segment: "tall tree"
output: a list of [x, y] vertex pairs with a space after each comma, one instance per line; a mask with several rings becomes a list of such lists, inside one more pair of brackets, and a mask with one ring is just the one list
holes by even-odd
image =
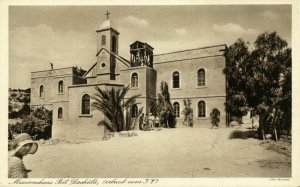
[[105, 125], [112, 131], [116, 131], [118, 132], [126, 129], [126, 126], [124, 118], [124, 111], [132, 106], [140, 95], [135, 95], [125, 100], [125, 97], [128, 92], [130, 88], [129, 86], [117, 90], [113, 87], [109, 90], [103, 90], [100, 88], [96, 86], [95, 88], [97, 92], [92, 98], [95, 100], [92, 104], [93, 109], [101, 111], [106, 116], [107, 120], [100, 121]]
[[248, 100], [248, 104], [252, 107], [256, 107], [262, 104], [269, 106], [273, 105], [276, 97], [278, 97], [276, 90], [280, 87], [280, 74], [284, 72], [286, 68], [285, 64], [285, 60], [282, 55], [286, 53], [287, 47], [287, 42], [278, 36], [276, 32], [271, 33], [264, 33], [258, 36], [254, 43], [255, 49], [252, 51], [251, 56], [247, 63], [251, 63], [251, 68], [249, 73], [246, 87], [246, 91]]
[[242, 116], [247, 112], [247, 108], [245, 92], [247, 79], [247, 75], [250, 68], [248, 63], [246, 63], [249, 58], [250, 54], [248, 46], [248, 43], [241, 39], [238, 39], [234, 44], [229, 47], [225, 54], [226, 58], [226, 66], [224, 70], [226, 76], [227, 82], [227, 100], [225, 104], [226, 111], [232, 115], [238, 117], [238, 121], [240, 121]]
[[162, 81], [160, 87], [161, 91], [162, 92], [158, 94], [158, 112], [162, 112], [164, 110], [165, 112], [169, 112], [173, 113], [173, 107], [170, 100], [170, 96], [169, 92], [168, 85], [165, 81]]
[[[228, 98], [226, 104], [226, 111], [233, 113], [237, 113], [249, 108], [256, 110], [256, 113], [260, 114], [262, 119], [268, 118], [263, 116], [268, 114], [269, 108], [281, 108], [286, 114], [286, 116], [291, 116], [291, 69], [291, 49], [287, 47], [287, 42], [279, 36], [278, 36], [276, 32], [271, 33], [263, 33], [259, 35], [254, 43], [254, 49], [250, 51], [247, 43], [240, 39], [228, 48], [228, 51], [226, 52], [227, 66], [224, 70], [228, 83]], [[264, 128], [264, 120], [260, 120], [260, 129]]]
[[191, 106], [191, 104], [192, 104], [190, 99], [185, 99], [183, 100], [184, 104], [184, 108], [182, 112], [184, 115], [184, 125], [188, 126], [189, 127], [193, 127], [193, 110]]
[[174, 114], [174, 110], [170, 100], [170, 95], [168, 87], [168, 85], [166, 82], [162, 81], [160, 87], [161, 91], [162, 92], [158, 94], [158, 100], [157, 111], [160, 116], [161, 121], [163, 124], [167, 124], [171, 127], [175, 127], [176, 123], [176, 118]]

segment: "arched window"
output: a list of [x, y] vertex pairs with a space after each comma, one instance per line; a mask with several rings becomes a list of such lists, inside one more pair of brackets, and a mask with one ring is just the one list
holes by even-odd
[[178, 73], [177, 71], [173, 73], [173, 88], [179, 88], [180, 86], [180, 82], [179, 71]]
[[198, 74], [197, 80], [198, 78], [197, 82], [197, 85], [200, 86], [205, 86], [205, 70], [204, 69], [199, 69], [198, 72], [197, 76]]
[[63, 80], [59, 81], [58, 88], [58, 93], [63, 93], [63, 81], [61, 81]]
[[198, 117], [206, 117], [206, 105], [204, 101], [199, 101], [198, 104]]
[[102, 45], [106, 45], [106, 36], [104, 35], [102, 35], [101, 42]]
[[90, 96], [88, 94], [84, 94], [82, 97], [82, 101], [81, 112], [83, 114], [90, 114]]
[[138, 107], [135, 103], [133, 106], [132, 104], [131, 113], [131, 117], [135, 118], [138, 117]]
[[60, 106], [60, 108], [58, 108], [58, 118], [61, 119], [63, 118], [63, 110]]
[[133, 73], [131, 77], [131, 87], [138, 87], [138, 74], [137, 73]]
[[116, 38], [114, 35], [112, 38], [112, 52], [116, 53], [117, 49], [117, 43]]
[[44, 87], [45, 86], [41, 85], [39, 91], [39, 97], [43, 98], [44, 96]]
[[174, 102], [173, 105], [174, 109], [174, 113], [176, 117], [180, 117], [180, 106], [178, 102]]

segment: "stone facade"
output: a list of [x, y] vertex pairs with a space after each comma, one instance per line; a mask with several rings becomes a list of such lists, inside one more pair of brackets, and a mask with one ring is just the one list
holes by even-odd
[[[218, 108], [221, 113], [221, 120], [220, 124], [225, 124], [226, 115], [225, 111], [226, 93], [226, 87], [225, 76], [222, 72], [226, 64], [224, 56], [224, 52], [226, 47], [225, 45], [220, 45], [218, 46], [214, 46], [170, 53], [158, 55], [154, 55], [154, 68], [157, 72], [157, 81], [156, 90], [160, 89], [160, 82], [165, 80], [168, 84], [171, 99], [171, 103], [178, 102], [180, 107], [180, 114], [177, 125], [179, 126], [183, 124], [183, 116], [181, 112], [184, 108], [183, 99], [191, 99], [194, 115], [195, 127], [207, 127], [211, 125], [209, 115], [213, 108]], [[206, 105], [205, 117], [198, 117], [198, 101], [204, 101]], [[205, 80], [204, 85], [198, 85], [198, 71], [202, 69], [205, 73]], [[179, 73], [179, 88], [173, 88], [173, 79], [172, 75], [175, 71]]]
[[[226, 81], [225, 76], [222, 72], [226, 64], [224, 54], [226, 47], [225, 45], [221, 45], [162, 54], [157, 55], [153, 55], [153, 48], [148, 44], [137, 41], [130, 46], [131, 62], [118, 55], [119, 43], [119, 33], [108, 19], [97, 29], [97, 62], [83, 75], [79, 75], [75, 67], [45, 70], [31, 73], [31, 107], [38, 107], [43, 106], [53, 111], [53, 115], [52, 138], [87, 139], [101, 139], [104, 132], [103, 127], [97, 125], [100, 120], [104, 119], [104, 115], [100, 112], [92, 109], [90, 105], [93, 100], [91, 98], [96, 91], [94, 87], [97, 86], [103, 89], [110, 89], [113, 87], [117, 89], [123, 88], [125, 86], [132, 85], [126, 98], [140, 93], [137, 103], [138, 108], [143, 107], [143, 113], [149, 113], [150, 109], [150, 102], [155, 102], [160, 91], [160, 83], [165, 80], [168, 84], [172, 104], [176, 103], [179, 104], [179, 117], [177, 117], [177, 127], [183, 127], [183, 116], [182, 111], [184, 107], [183, 99], [191, 99], [194, 115], [195, 127], [210, 127], [210, 121], [209, 114], [214, 107], [221, 111], [221, 124], [225, 127], [225, 115], [224, 104], [226, 100]], [[200, 101], [202, 108], [198, 109]]]

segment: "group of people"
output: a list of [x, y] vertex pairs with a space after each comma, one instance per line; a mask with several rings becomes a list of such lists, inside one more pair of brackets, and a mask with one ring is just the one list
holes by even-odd
[[157, 129], [160, 125], [159, 118], [158, 116], [154, 116], [151, 112], [148, 117], [148, 114], [145, 114], [143, 112], [139, 119], [139, 129], [141, 130], [145, 130], [145, 131], [154, 129], [156, 127]]

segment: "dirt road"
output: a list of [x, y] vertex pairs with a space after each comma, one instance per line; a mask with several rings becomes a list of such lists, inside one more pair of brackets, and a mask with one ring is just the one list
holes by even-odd
[[41, 144], [37, 153], [24, 158], [25, 165], [32, 170], [28, 177], [40, 178], [79, 177], [77, 178], [96, 177], [101, 178], [107, 177], [111, 178], [118, 177], [137, 177], [141, 178], [150, 177], [169, 178], [178, 177], [182, 178], [201, 177], [291, 177], [291, 161], [290, 154], [283, 154], [268, 148], [268, 144], [256, 139], [251, 138], [247, 138], [247, 126], [239, 127], [215, 129], [190, 128], [163, 129], [160, 131], [152, 131], [146, 132], [138, 131], [138, 136], [130, 137], [121, 137], [117, 136], [107, 141], [93, 141], [79, 144], [61, 143], [55, 145]]

